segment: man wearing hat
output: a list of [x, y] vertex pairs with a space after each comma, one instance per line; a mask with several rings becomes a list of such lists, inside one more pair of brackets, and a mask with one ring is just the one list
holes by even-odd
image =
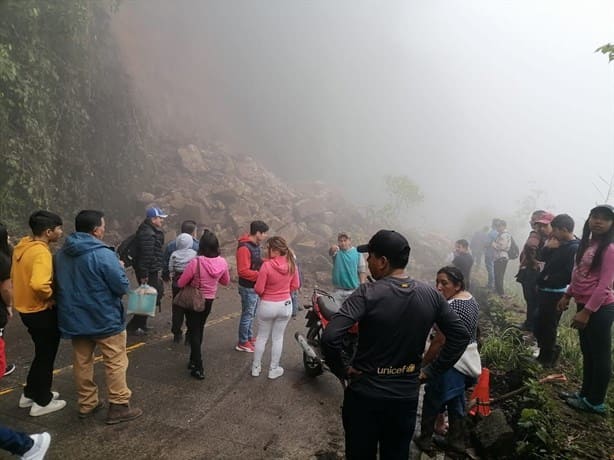
[[333, 296], [336, 302], [340, 305], [345, 301], [360, 284], [366, 282], [366, 266], [363, 256], [357, 252], [356, 248], [352, 246], [352, 242], [349, 234], [345, 232], [338, 233], [337, 245], [332, 245], [329, 250], [329, 254], [332, 258], [333, 263], [332, 274], [332, 283], [334, 287]]
[[[145, 283], [155, 288], [158, 292], [157, 301], [159, 307], [163, 293], [163, 284], [160, 279], [160, 271], [162, 267], [164, 236], [162, 229], [163, 221], [168, 215], [159, 208], [155, 207], [151, 207], [146, 210], [146, 218], [140, 225], [136, 233], [136, 255], [134, 263], [134, 268], [137, 280], [140, 284]], [[132, 334], [137, 335], [145, 335], [147, 330], [147, 316], [143, 315], [134, 315], [127, 325], [127, 331]]]
[[[333, 316], [322, 337], [322, 348], [327, 363], [333, 373], [348, 384], [345, 391], [342, 413], [347, 458], [376, 458], [378, 447], [381, 459], [408, 459], [411, 439], [415, 426], [417, 404], [420, 384], [446, 371], [459, 359], [470, 340], [469, 332], [441, 294], [429, 285], [410, 278], [405, 271], [411, 248], [404, 236], [392, 230], [379, 230], [366, 245], [358, 246], [357, 251], [368, 253], [367, 263], [375, 282], [362, 284], [346, 300], [338, 313]], [[445, 345], [434, 362], [422, 368], [422, 357], [428, 333], [435, 322], [446, 337]], [[348, 329], [359, 322], [359, 335], [357, 351], [350, 363], [342, 358], [343, 339]]]
[[537, 279], [543, 266], [540, 256], [541, 250], [550, 236], [552, 231], [550, 224], [554, 217], [552, 213], [542, 210], [537, 210], [532, 213], [530, 221], [531, 231], [523, 248], [519, 257], [519, 270], [516, 276], [517, 281], [522, 284], [523, 296], [527, 305], [527, 309], [525, 322], [520, 326], [524, 329], [533, 332], [537, 318], [538, 302]]

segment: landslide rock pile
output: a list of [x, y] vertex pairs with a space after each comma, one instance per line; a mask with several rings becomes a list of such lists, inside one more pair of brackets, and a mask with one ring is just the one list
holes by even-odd
[[167, 242], [174, 238], [183, 220], [192, 219], [198, 223], [200, 229], [207, 228], [215, 232], [222, 246], [222, 252], [233, 268], [230, 273], [236, 274], [234, 256], [238, 237], [248, 230], [250, 221], [258, 219], [267, 222], [271, 229], [268, 235], [282, 235], [297, 254], [306, 282], [327, 283], [330, 277], [330, 263], [327, 253], [329, 245], [334, 242], [339, 231], [351, 232], [355, 241], [361, 242], [367, 236], [365, 219], [353, 206], [343, 199], [341, 191], [318, 182], [291, 187], [278, 177], [249, 156], [230, 155], [217, 145], [211, 144], [203, 148], [191, 145], [177, 149], [176, 153], [167, 155], [164, 168], [151, 183], [151, 190], [144, 190], [134, 197], [134, 218], [126, 223], [115, 225], [115, 238], [109, 233], [110, 239], [120, 240], [125, 234], [119, 235], [119, 229], [135, 229], [142, 220], [145, 208], [154, 205], [163, 208], [169, 215], [165, 226]]

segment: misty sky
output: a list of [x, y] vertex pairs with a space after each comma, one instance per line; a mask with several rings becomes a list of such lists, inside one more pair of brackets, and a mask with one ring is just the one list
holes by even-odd
[[251, 154], [288, 181], [314, 178], [341, 183], [359, 205], [380, 198], [384, 174], [406, 174], [421, 186], [427, 201], [415, 213], [415, 222], [440, 222], [439, 228], [458, 227], [465, 215], [484, 209], [509, 218], [519, 206], [517, 202], [534, 188], [548, 191], [539, 204], [556, 212], [569, 212], [581, 226], [589, 208], [600, 198], [593, 186], [599, 173], [609, 178], [614, 169], [614, 65], [594, 49], [614, 39], [614, 1], [447, 1], [269, 0], [265, 1], [133, 0], [123, 3], [116, 22], [122, 48], [136, 88], [159, 129], [180, 133], [193, 133], [222, 142], [235, 151]]

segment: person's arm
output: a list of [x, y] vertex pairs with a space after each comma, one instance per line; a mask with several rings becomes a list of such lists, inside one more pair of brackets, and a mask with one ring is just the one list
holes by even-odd
[[343, 304], [339, 311], [333, 315], [322, 336], [322, 350], [325, 361], [333, 373], [342, 380], [348, 378], [348, 370], [345, 366], [342, 359], [343, 341], [346, 333], [354, 324], [362, 319], [366, 312], [366, 302], [365, 289], [369, 286], [365, 284], [360, 286]]
[[261, 297], [264, 292], [265, 288], [268, 277], [268, 264], [265, 260], [259, 272], [257, 272], [257, 278], [254, 287], [255, 292]]
[[249, 250], [246, 246], [242, 246], [237, 249], [236, 254], [237, 270], [239, 277], [253, 282], [257, 280], [258, 275], [258, 271], [251, 269], [251, 254]]
[[361, 284], [365, 283], [367, 280], [367, 276], [366, 263], [364, 258], [362, 254], [358, 253], [359, 257], [358, 266], [358, 272], [359, 280]]
[[300, 282], [300, 278], [299, 274], [298, 269], [295, 269], [294, 273], [291, 279], [290, 286], [290, 293], [299, 289], [301, 285]]
[[421, 371], [428, 379], [442, 374], [455, 364], [463, 353], [469, 343], [471, 336], [469, 332], [457, 314], [449, 308], [449, 304], [441, 295], [435, 321], [435, 322], [445, 337], [445, 343], [436, 359], [431, 363], [422, 368]]
[[53, 293], [52, 288], [52, 278], [53, 274], [52, 263], [52, 254], [47, 250], [38, 252], [33, 261], [31, 278], [29, 284], [30, 288], [34, 291], [37, 297], [42, 300], [47, 300], [51, 298]]
[[445, 337], [435, 324], [434, 329], [435, 330], [428, 349], [425, 353], [422, 362], [423, 366], [432, 362], [433, 362], [438, 355], [445, 342]]
[[180, 289], [191, 283], [192, 279], [194, 278], [194, 274], [196, 270], [196, 263], [199, 263], [198, 256], [189, 262], [185, 268], [183, 272], [177, 281], [177, 285]]
[[170, 280], [171, 273], [170, 264], [170, 260], [172, 253], [170, 250], [170, 242], [165, 248], [163, 253], [162, 274], [162, 278], [165, 282]]
[[12, 307], [13, 303], [12, 290], [12, 282], [10, 278], [8, 278], [1, 282], [0, 283], [0, 296], [3, 302], [7, 308], [8, 316], [11, 317], [12, 315]]
[[124, 268], [120, 265], [119, 261], [113, 252], [109, 251], [97, 253], [103, 277], [110, 290], [115, 296], [120, 297], [127, 293], [129, 289], [129, 281], [126, 275]]

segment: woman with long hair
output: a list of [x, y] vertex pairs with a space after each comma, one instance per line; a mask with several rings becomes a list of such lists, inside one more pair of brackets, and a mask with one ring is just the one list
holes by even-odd
[[177, 282], [177, 287], [182, 288], [190, 284], [198, 288], [204, 300], [204, 311], [198, 312], [185, 310], [188, 337], [191, 351], [188, 366], [192, 377], [201, 380], [205, 378], [201, 347], [204, 333], [204, 327], [216, 295], [218, 283], [222, 285], [228, 285], [230, 280], [228, 264], [224, 258], [220, 256], [220, 246], [216, 235], [206, 229], [200, 239], [198, 255], [189, 261]]
[[255, 378], [261, 374], [261, 361], [270, 334], [272, 339], [271, 356], [268, 378], [275, 379], [283, 375], [284, 370], [279, 364], [283, 346], [283, 335], [292, 312], [291, 292], [297, 290], [300, 286], [299, 277], [294, 255], [284, 239], [278, 236], [274, 236], [268, 240], [267, 245], [268, 257], [260, 268], [254, 289], [260, 298], [257, 312], [258, 330], [251, 373]]
[[614, 317], [614, 205], [599, 205], [591, 210], [584, 226], [581, 240], [577, 251], [571, 282], [566, 292], [557, 305], [560, 311], [567, 310], [571, 297], [576, 301], [577, 311], [572, 322], [572, 327], [578, 329], [583, 362], [583, 373], [582, 386], [579, 392], [561, 394], [569, 406], [579, 410], [601, 414], [605, 414], [607, 410], [605, 399], [612, 372], [612, 361], [611, 352], [612, 334], [611, 330]]
[[[481, 372], [481, 364], [479, 354], [477, 350], [477, 337], [479, 306], [476, 300], [465, 288], [465, 280], [462, 272], [456, 266], [447, 266], [442, 268], [437, 272], [436, 287], [448, 301], [451, 310], [455, 311], [471, 335], [471, 340], [465, 352], [453, 367], [437, 378], [427, 382], [422, 406], [421, 435], [415, 439], [416, 445], [423, 451], [430, 455], [433, 450], [433, 434], [437, 417], [443, 410], [447, 409], [449, 421], [449, 430], [445, 439], [435, 438], [435, 442], [440, 440], [445, 448], [460, 452], [465, 450], [465, 437], [464, 420], [466, 413], [465, 389], [468, 385], [473, 384]], [[423, 359], [423, 366], [435, 359], [445, 342], [445, 337], [436, 327], [435, 335]]]

